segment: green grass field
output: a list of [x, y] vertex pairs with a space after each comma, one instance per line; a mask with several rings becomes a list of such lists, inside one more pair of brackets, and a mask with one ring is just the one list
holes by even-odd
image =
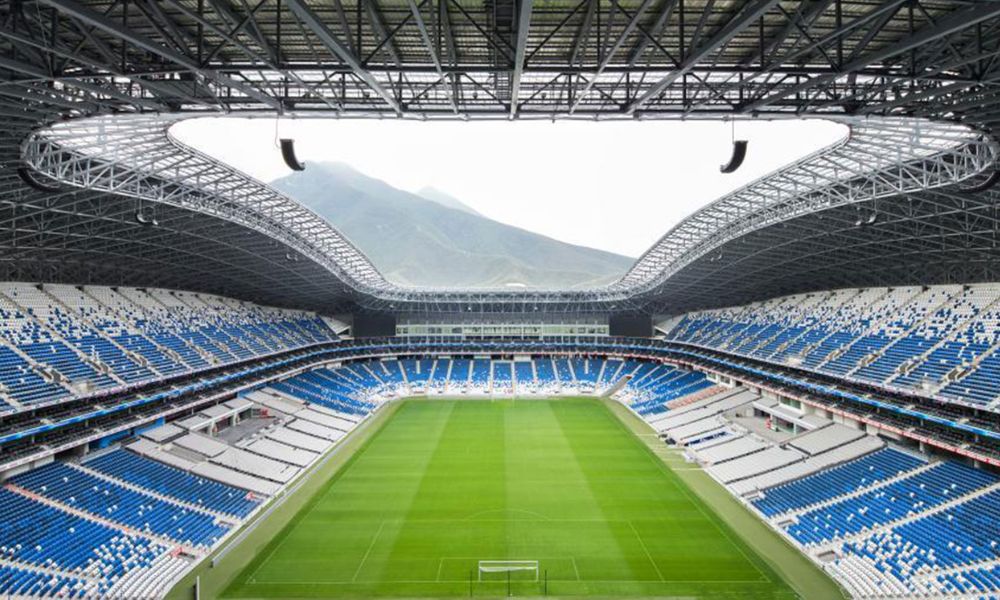
[[[266, 546], [262, 547], [222, 592], [226, 598], [258, 598], [390, 596], [466, 596], [479, 559], [538, 559], [548, 585], [514, 576], [511, 591], [516, 595], [674, 596], [750, 598], [795, 598], [792, 588], [745, 542], [693, 492], [680, 473], [669, 468], [603, 402], [590, 399], [483, 401], [412, 400], [404, 402]], [[505, 596], [508, 586], [505, 580], [471, 584], [475, 596]], [[837, 590], [826, 581], [818, 581], [816, 590]], [[818, 570], [808, 576], [824, 578]]]

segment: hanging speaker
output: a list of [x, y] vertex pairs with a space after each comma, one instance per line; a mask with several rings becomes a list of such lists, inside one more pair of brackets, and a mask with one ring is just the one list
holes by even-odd
[[136, 222], [144, 226], [154, 227], [159, 225], [158, 220], [154, 212], [147, 214], [141, 208], [136, 210], [134, 217]]
[[733, 143], [733, 150], [732, 155], [728, 163], [720, 166], [720, 172], [724, 174], [734, 173], [742, 164], [746, 156], [748, 141], [746, 140], [735, 140]]
[[989, 174], [984, 177], [980, 177], [979, 181], [967, 186], [959, 186], [960, 191], [968, 193], [974, 193], [987, 190], [995, 186], [1000, 180], [1000, 169], [993, 169]]
[[284, 161], [289, 168], [295, 171], [302, 171], [305, 169], [305, 165], [296, 158], [293, 139], [282, 138], [280, 140], [281, 150]]
[[61, 188], [46, 184], [38, 180], [27, 166], [21, 165], [16, 168], [17, 174], [22, 181], [30, 187], [38, 191], [49, 193], [59, 193]]

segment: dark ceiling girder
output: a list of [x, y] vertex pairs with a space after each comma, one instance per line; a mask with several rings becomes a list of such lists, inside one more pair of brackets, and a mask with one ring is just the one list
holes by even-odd
[[533, 8], [533, 0], [514, 0], [517, 7], [517, 34], [513, 67], [511, 73], [510, 114], [512, 118], [517, 115], [519, 108], [521, 81], [525, 65], [527, 49], [527, 43], [530, 27]]
[[781, 30], [762, 46], [759, 43], [757, 48], [740, 63], [743, 67], [747, 67], [759, 60], [763, 64], [767, 58], [780, 47], [796, 29], [804, 29], [808, 30], [811, 25], [835, 0], [805, 0], [798, 5], [795, 12]]
[[724, 26], [708, 41], [686, 57], [681, 65], [644, 92], [627, 107], [625, 112], [629, 114], [634, 113], [651, 100], [657, 97], [671, 84], [693, 69], [701, 62], [725, 45], [742, 30], [758, 19], [777, 4], [779, 0], [757, 0], [740, 11], [739, 15]]
[[[635, 118], [720, 117], [779, 94], [781, 99], [758, 110], [760, 115], [884, 114], [960, 120], [988, 134], [1000, 123], [1000, 12], [987, 3], [953, 0], [907, 5], [913, 0], [818, 0], [801, 4], [683, 0], [646, 3], [641, 0], [583, 1], [516, 9], [513, 23], [495, 30], [488, 3], [423, 0], [394, 5], [381, 0], [363, 0], [357, 13], [332, 0], [202, 0], [203, 11], [179, 0], [38, 0], [44, 10], [11, 15], [0, 1], [0, 114], [9, 126], [0, 137], [0, 167], [18, 164], [20, 141], [33, 129], [48, 122], [88, 115], [153, 111], [281, 111], [442, 118], [622, 117], [622, 106], [633, 105]], [[928, 280], [945, 275], [945, 266], [963, 257], [971, 266], [955, 277], [978, 277], [997, 242], [997, 190], [927, 193], [892, 199], [899, 213], [880, 207], [882, 216], [873, 227], [853, 230], [852, 212], [833, 210], [739, 238], [716, 263], [698, 260], [670, 277], [668, 284], [631, 305], [695, 306], [814, 286], [916, 282], [913, 263], [926, 256]], [[102, 252], [108, 264], [94, 264], [88, 270], [105, 278], [118, 266], [124, 280], [136, 276], [123, 257], [162, 267], [153, 279], [202, 290], [214, 278], [247, 299], [276, 298], [297, 304], [320, 294], [327, 305], [358, 300], [335, 274], [305, 260], [288, 271], [284, 255], [261, 236], [228, 225], [218, 238], [180, 210], [156, 215], [162, 226], [153, 230], [130, 223], [135, 201], [79, 190], [70, 192], [99, 203], [101, 212], [64, 208], [69, 196], [42, 198], [0, 168], [0, 247], [11, 249], [2, 270], [83, 276]], [[456, 297], [490, 310], [515, 310], [514, 304], [486, 292], [472, 296], [449, 294], [410, 305], [411, 310], [454, 310]], [[568, 292], [547, 298], [550, 310], [603, 310]], [[326, 31], [307, 24], [294, 10], [295, 3], [310, 8]], [[185, 273], [183, 266], [203, 255], [213, 258], [197, 273]], [[238, 265], [239, 257], [259, 255], [261, 261]], [[59, 255], [73, 263], [57, 274]], [[580, 80], [597, 71], [605, 78]], [[899, 269], [882, 261], [900, 259]], [[979, 25], [967, 25], [973, 13]]]
[[582, 52], [590, 35], [593, 22], [599, 4], [599, 0], [589, 0], [583, 20], [572, 43], [572, 50], [569, 59], [569, 64], [574, 65], [582, 60]]
[[392, 110], [398, 114], [402, 114], [402, 108], [393, 94], [382, 85], [359, 61], [350, 51], [333, 33], [307, 4], [304, 0], [285, 0], [289, 7], [299, 20], [303, 22], [320, 40], [329, 50], [349, 67], [353, 73], [381, 97]]
[[633, 48], [628, 55], [627, 64], [633, 66], [640, 62], [643, 54], [650, 44], [650, 38], [659, 40], [670, 19], [680, 0], [664, 0], [653, 24], [650, 28], [647, 36], [642, 36], [638, 38]]
[[575, 99], [568, 110], [570, 114], [574, 113], [596, 84], [598, 80], [614, 59], [618, 52], [635, 29], [638, 23], [654, 0], [643, 0], [629, 19], [627, 24], [607, 51], [601, 62], [582, 90], [575, 93]]
[[157, 55], [193, 73], [200, 75], [221, 85], [238, 90], [272, 108], [280, 108], [280, 102], [256, 88], [210, 69], [202, 69], [194, 60], [123, 27], [106, 17], [73, 0], [38, 0], [86, 24], [100, 29], [147, 51]]
[[928, 43], [932, 42], [973, 26], [977, 23], [1000, 16], [1000, 2], [979, 4], [941, 20], [935, 25], [923, 28], [914, 35], [907, 37], [892, 45], [878, 49], [845, 64], [840, 71], [807, 79], [800, 84], [781, 89], [780, 91], [750, 103], [743, 108], [744, 112], [757, 111], [785, 98], [832, 82], [846, 74], [861, 70], [870, 65], [896, 56]]

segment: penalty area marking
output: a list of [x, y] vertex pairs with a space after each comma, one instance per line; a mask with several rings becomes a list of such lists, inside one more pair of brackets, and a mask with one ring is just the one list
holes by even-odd
[[648, 549], [644, 541], [638, 531], [635, 527], [631, 520], [629, 520], [628, 525], [634, 534], [650, 563], [653, 567], [657, 575], [661, 581], [665, 581], [663, 575]]
[[378, 539], [385, 525], [385, 521], [384, 520], [380, 522], [379, 527], [375, 533], [361, 561], [358, 566], [353, 578], [352, 577], [352, 582], [356, 582], [359, 575]]

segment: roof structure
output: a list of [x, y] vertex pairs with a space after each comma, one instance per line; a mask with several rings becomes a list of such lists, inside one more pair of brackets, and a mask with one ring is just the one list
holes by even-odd
[[[404, 312], [650, 310], [668, 312], [824, 287], [997, 279], [996, 127], [1000, 114], [1000, 3], [953, 0], [581, 0], [13, 0], [0, 5], [0, 243], [0, 278], [180, 287], [325, 310], [354, 306]], [[169, 126], [181, 119], [220, 114], [254, 116], [467, 119], [831, 118], [849, 125], [849, 138], [714, 202], [665, 234], [618, 283], [592, 290], [446, 290], [405, 288], [387, 282], [354, 246], [321, 218], [241, 173], [169, 138]]]

